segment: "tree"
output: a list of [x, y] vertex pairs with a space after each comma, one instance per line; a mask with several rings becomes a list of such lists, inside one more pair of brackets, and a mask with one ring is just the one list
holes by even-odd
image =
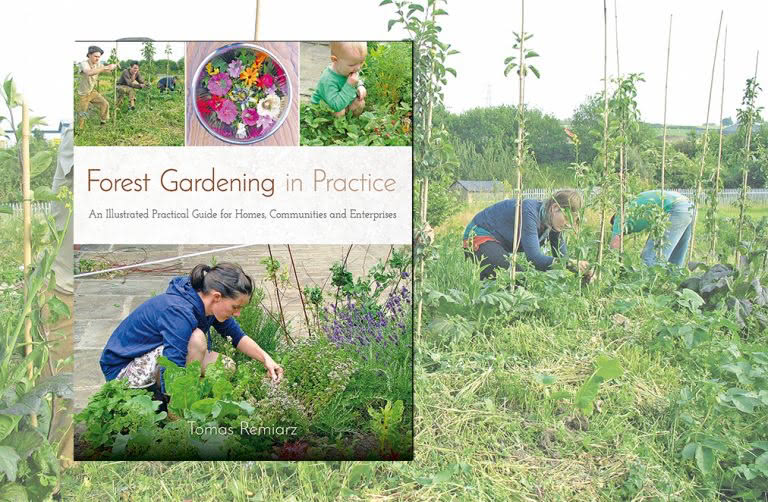
[[733, 125], [733, 121], [731, 117], [727, 117], [722, 120], [722, 124], [725, 128], [726, 127]]

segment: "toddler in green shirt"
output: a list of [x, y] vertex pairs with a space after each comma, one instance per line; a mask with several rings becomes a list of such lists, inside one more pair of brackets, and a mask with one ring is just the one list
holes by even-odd
[[311, 103], [325, 102], [334, 112], [335, 116], [343, 116], [348, 112], [357, 115], [361, 114], [365, 105], [366, 90], [359, 75], [359, 71], [367, 55], [367, 42], [330, 42], [331, 57], [331, 63], [323, 72], [316, 86], [316, 90], [311, 98]]

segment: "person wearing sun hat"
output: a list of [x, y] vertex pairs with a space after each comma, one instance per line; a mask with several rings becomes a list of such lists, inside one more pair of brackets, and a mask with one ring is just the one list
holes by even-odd
[[99, 47], [94, 45], [88, 47], [87, 59], [79, 63], [78, 67], [79, 71], [79, 80], [77, 92], [78, 96], [78, 121], [77, 125], [78, 129], [83, 128], [88, 112], [88, 108], [91, 103], [99, 105], [101, 125], [105, 124], [109, 117], [109, 103], [96, 89], [99, 74], [107, 71], [111, 71], [116, 68], [116, 64], [103, 65], [100, 61], [103, 50]]

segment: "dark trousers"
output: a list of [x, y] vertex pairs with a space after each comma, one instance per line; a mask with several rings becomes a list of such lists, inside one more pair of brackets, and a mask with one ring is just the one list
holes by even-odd
[[[507, 269], [511, 266], [505, 256], [510, 253], [499, 243], [495, 241], [488, 241], [483, 243], [479, 246], [477, 251], [473, 252], [465, 248], [465, 258], [469, 259], [473, 259], [480, 263], [480, 267], [485, 267], [481, 270], [480, 279], [495, 279], [496, 269], [500, 268]], [[515, 270], [520, 271], [519, 265]]]

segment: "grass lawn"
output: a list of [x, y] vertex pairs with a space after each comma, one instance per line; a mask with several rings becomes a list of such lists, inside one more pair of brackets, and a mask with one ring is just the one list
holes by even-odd
[[[440, 257], [428, 264], [427, 290], [437, 292], [457, 291], [462, 301], [452, 304], [428, 299], [425, 305], [425, 329], [415, 348], [415, 460], [411, 462], [205, 463], [80, 463], [63, 477], [68, 500], [156, 500], [159, 492], [167, 500], [319, 500], [462, 500], [483, 501], [640, 500], [719, 501], [750, 489], [756, 497], [766, 486], [765, 477], [748, 482], [733, 473], [736, 464], [757, 465], [750, 441], [765, 440], [766, 405], [748, 414], [718, 403], [718, 389], [740, 385], [732, 373], [722, 373], [719, 365], [768, 351], [768, 334], [750, 323], [743, 331], [716, 325], [732, 318], [725, 312], [708, 313], [689, 308], [675, 291], [685, 273], [650, 270], [637, 262], [641, 238], [630, 243], [621, 277], [614, 258], [603, 283], [585, 288], [574, 275], [559, 270], [522, 276], [531, 297], [506, 309], [482, 299], [488, 292], [479, 281], [477, 268], [462, 256], [458, 233], [476, 210], [472, 207], [439, 229], [436, 249]], [[602, 383], [593, 398], [594, 413], [587, 417], [578, 412], [572, 398], [590, 378], [600, 357], [609, 357], [620, 366], [623, 374]], [[681, 457], [685, 445], [705, 440], [723, 450], [702, 450], [702, 457], [714, 451], [713, 471], [704, 476], [694, 459]], [[714, 336], [691, 348], [664, 329], [709, 325]], [[753, 368], [767, 366], [753, 359]], [[716, 374], [722, 383], [712, 383]]]
[[[106, 125], [100, 126], [98, 108], [93, 105], [89, 108], [89, 114], [83, 129], [75, 128], [75, 145], [81, 146], [184, 146], [184, 132], [185, 104], [183, 75], [178, 75], [175, 90], [171, 92], [160, 92], [155, 83], [150, 87], [136, 90], [136, 103], [135, 110], [129, 110], [129, 99], [125, 97], [115, 116], [114, 83], [112, 77], [102, 78], [99, 91], [110, 103], [110, 118]], [[77, 117], [76, 109], [73, 116]], [[78, 97], [75, 92], [76, 102]]]

